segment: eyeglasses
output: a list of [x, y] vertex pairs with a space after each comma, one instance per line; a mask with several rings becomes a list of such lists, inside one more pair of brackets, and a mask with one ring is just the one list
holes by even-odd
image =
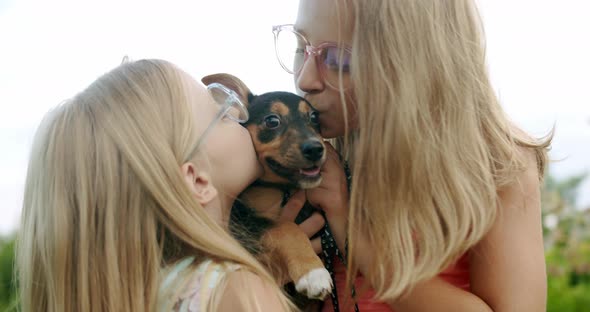
[[218, 122], [225, 118], [232, 120], [239, 123], [244, 123], [248, 121], [249, 115], [247, 108], [241, 101], [236, 93], [223, 85], [218, 83], [212, 83], [207, 86], [208, 92], [216, 103], [220, 106], [220, 110], [216, 116], [207, 127], [195, 145], [194, 151], [198, 150], [200, 146], [204, 141], [204, 140]]
[[317, 68], [325, 83], [332, 88], [337, 89], [346, 89], [350, 83], [350, 70], [351, 48], [347, 46], [343, 46], [333, 42], [326, 42], [321, 44], [316, 47], [312, 46], [306, 38], [294, 29], [293, 25], [279, 25], [273, 27], [275, 51], [278, 60], [281, 66], [288, 72], [295, 75], [299, 74], [303, 67], [309, 56], [315, 57]]

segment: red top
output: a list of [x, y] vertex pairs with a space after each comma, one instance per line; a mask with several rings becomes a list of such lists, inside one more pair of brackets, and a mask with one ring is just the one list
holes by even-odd
[[[470, 291], [469, 276], [469, 258], [466, 252], [460, 259], [450, 266], [444, 271], [439, 274], [440, 277], [449, 283], [466, 291]], [[371, 300], [376, 292], [372, 289], [368, 289], [357, 299], [358, 307], [361, 312], [388, 312], [393, 311], [387, 304]], [[341, 311], [354, 311], [353, 306], [345, 310], [343, 306], [346, 300], [345, 292], [346, 267], [339, 261], [336, 258], [334, 262], [335, 281], [338, 294]], [[331, 298], [328, 296], [324, 302], [322, 312], [334, 312]], [[360, 289], [365, 278], [359, 273], [355, 280], [355, 288]]]

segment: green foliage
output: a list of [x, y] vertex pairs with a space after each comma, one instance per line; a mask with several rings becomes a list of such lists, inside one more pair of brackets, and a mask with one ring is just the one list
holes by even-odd
[[0, 311], [7, 311], [12, 310], [16, 301], [16, 284], [14, 280], [14, 239], [4, 240], [0, 239]]
[[566, 277], [552, 277], [550, 276], [548, 280], [548, 298], [547, 311], [549, 312], [590, 311], [590, 283], [582, 283], [572, 286], [568, 278]]
[[544, 233], [546, 244], [546, 257], [548, 280], [548, 294], [547, 311], [567, 312], [572, 311], [590, 311], [590, 211], [578, 209], [576, 199], [579, 187], [588, 174], [580, 174], [559, 181], [550, 175], [546, 176], [543, 194], [543, 218], [551, 215], [558, 220], [555, 228], [544, 228]]
[[579, 187], [582, 183], [589, 175], [586, 173], [583, 173], [566, 178], [562, 180], [558, 180], [550, 174], [546, 174], [544, 181], [543, 191], [546, 193], [557, 193], [562, 200], [572, 207], [576, 206], [577, 202], [576, 198], [578, 197]]

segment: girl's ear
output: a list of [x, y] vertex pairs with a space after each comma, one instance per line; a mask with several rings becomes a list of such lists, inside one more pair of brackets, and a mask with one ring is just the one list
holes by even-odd
[[182, 165], [181, 170], [183, 176], [189, 188], [197, 200], [203, 207], [209, 204], [216, 198], [218, 194], [217, 190], [211, 181], [210, 175], [206, 172], [202, 170], [198, 170], [194, 164], [189, 162]]

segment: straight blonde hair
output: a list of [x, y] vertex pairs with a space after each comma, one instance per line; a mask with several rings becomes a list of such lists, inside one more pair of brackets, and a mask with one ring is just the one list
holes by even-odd
[[[21, 224], [17, 245], [17, 258], [20, 302], [22, 311], [154, 311], [158, 305], [158, 290], [165, 267], [184, 257], [197, 256], [195, 266], [206, 257], [234, 262], [270, 283], [274, 283], [271, 277], [260, 264], [221, 227], [208, 216], [189, 191], [179, 169], [182, 164], [197, 157], [195, 149], [198, 133], [195, 123], [190, 84], [198, 83], [172, 64], [159, 60], [144, 60], [123, 64], [98, 79], [85, 90], [48, 114], [37, 131], [28, 167]], [[276, 293], [286, 310], [291, 306], [276, 286]], [[244, 288], [244, 302], [253, 301], [254, 295]], [[217, 304], [211, 304], [210, 310], [215, 312]]]
[[[355, 253], [357, 236], [363, 236], [373, 249], [374, 257], [368, 278], [379, 299], [388, 301], [397, 298], [418, 282], [432, 278], [481, 240], [490, 228], [497, 214], [498, 189], [514, 181], [525, 165], [525, 154], [520, 149], [532, 150], [536, 154], [539, 173], [543, 175], [551, 137], [536, 141], [514, 128], [501, 108], [488, 77], [482, 26], [475, 4], [470, 0], [407, 0], [401, 1], [379, 0], [350, 0], [354, 23], [352, 62], [353, 95], [356, 102], [359, 130], [348, 135], [347, 140], [352, 156], [353, 174], [349, 223], [350, 255]], [[348, 286], [359, 269], [353, 258], [349, 256]]]

